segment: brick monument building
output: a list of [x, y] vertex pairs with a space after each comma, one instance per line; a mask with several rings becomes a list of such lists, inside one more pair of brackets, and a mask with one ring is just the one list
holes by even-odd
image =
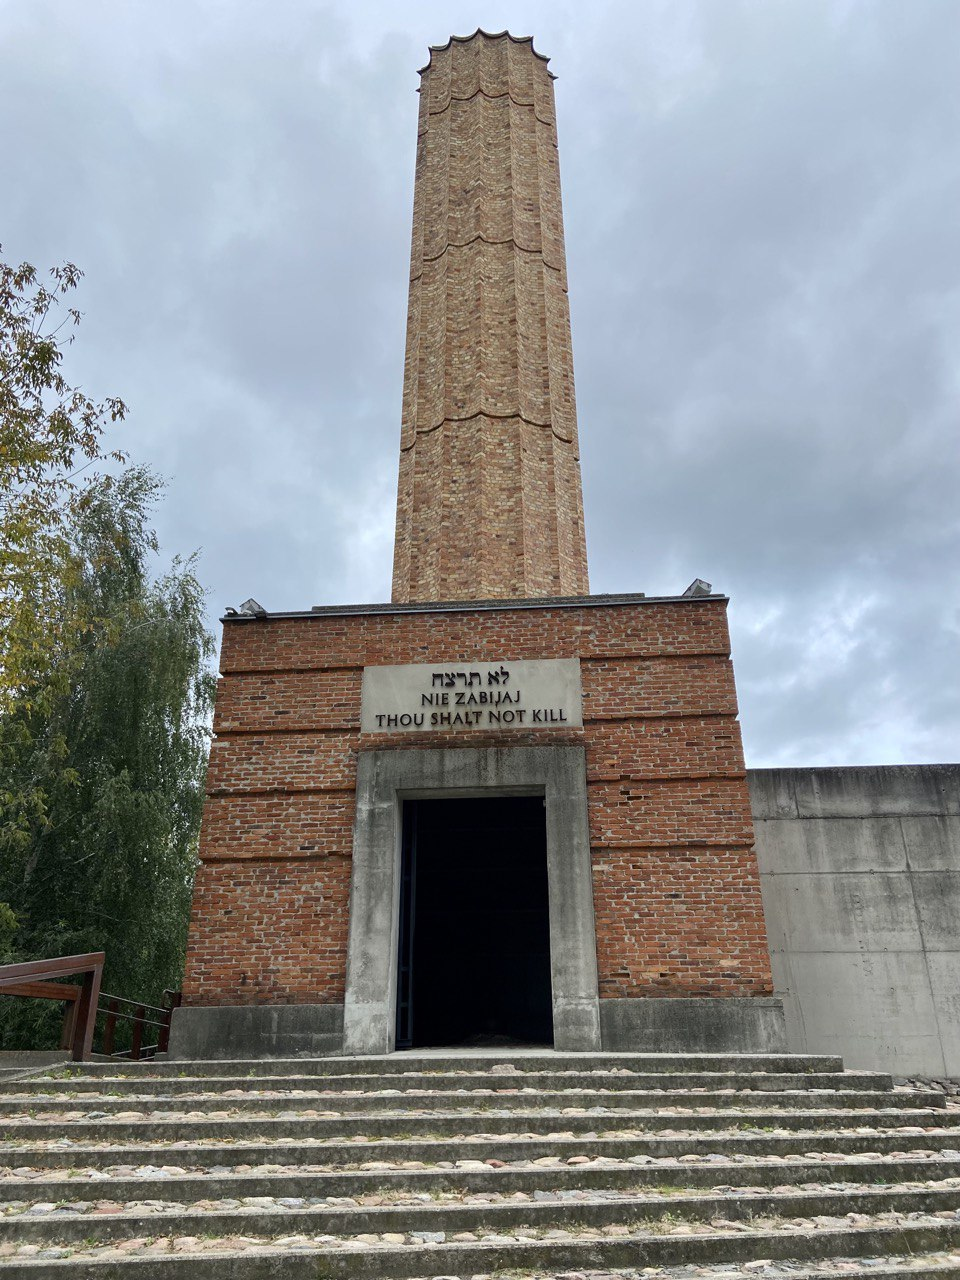
[[219, 686], [182, 1009], [175, 1015], [172, 1051], [182, 1056], [388, 1052], [398, 1047], [509, 1042], [552, 1044], [559, 1049], [778, 1050], [785, 1047], [781, 1001], [774, 999], [723, 597], [702, 589], [680, 597], [590, 596], [588, 584], [552, 77], [530, 40], [479, 33], [432, 49], [421, 87], [392, 603], [269, 613], [251, 609], [225, 617]]

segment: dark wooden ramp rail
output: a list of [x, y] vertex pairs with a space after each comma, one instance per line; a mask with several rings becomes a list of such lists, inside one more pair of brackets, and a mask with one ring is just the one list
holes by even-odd
[[[67, 1005], [61, 1047], [70, 1049], [74, 1062], [91, 1058], [95, 1022], [99, 999], [105, 952], [80, 955], [0, 966], [0, 994], [65, 1001]], [[55, 979], [82, 976], [79, 985], [57, 983]]]
[[[86, 1061], [93, 1056], [93, 1039], [97, 1016], [101, 1013], [105, 1016], [102, 1049], [104, 1055], [138, 1060], [167, 1050], [172, 1012], [180, 1003], [180, 992], [164, 991], [162, 1007], [101, 992], [101, 980], [106, 953], [98, 952], [0, 966], [0, 994], [65, 1002], [64, 1021], [60, 1047], [70, 1050], [73, 1061]], [[118, 1021], [133, 1023], [130, 1049], [115, 1050], [115, 1038]], [[156, 1044], [144, 1044], [145, 1027], [156, 1028]], [[59, 983], [56, 978], [81, 977], [80, 983]]]

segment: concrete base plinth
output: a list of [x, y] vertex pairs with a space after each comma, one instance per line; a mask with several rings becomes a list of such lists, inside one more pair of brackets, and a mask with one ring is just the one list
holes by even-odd
[[193, 1007], [180, 1007], [173, 1012], [168, 1057], [176, 1060], [286, 1058], [330, 1056], [343, 1052], [343, 1006], [339, 1004], [290, 1004], [284, 1005]]
[[603, 1050], [612, 1052], [711, 1053], [782, 1053], [788, 1049], [782, 1000], [774, 997], [745, 998], [616, 998], [600, 1000], [600, 1018]]
[[[715, 999], [607, 999], [599, 1002], [603, 1052], [713, 1053], [784, 1053], [788, 1047], [781, 999], [756, 997]], [[176, 1060], [323, 1057], [344, 1053], [343, 1005], [298, 1005], [190, 1007], [174, 1010], [169, 1057]], [[582, 1048], [579, 1043], [570, 1046], [557, 1042], [557, 1051]]]

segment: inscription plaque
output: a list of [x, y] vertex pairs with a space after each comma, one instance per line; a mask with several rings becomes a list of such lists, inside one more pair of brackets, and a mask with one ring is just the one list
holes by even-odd
[[582, 726], [582, 694], [579, 658], [470, 663], [413, 664], [364, 667], [362, 682], [361, 731], [367, 733], [519, 729], [558, 729]]

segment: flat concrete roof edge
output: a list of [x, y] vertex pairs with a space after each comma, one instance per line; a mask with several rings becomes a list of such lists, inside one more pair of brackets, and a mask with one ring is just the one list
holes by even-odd
[[825, 765], [747, 767], [746, 771], [747, 775], [800, 774], [807, 776], [814, 774], [848, 774], [882, 771], [886, 772], [903, 771], [960, 771], [960, 762], [955, 763], [949, 762], [933, 762], [886, 764]]
[[708, 602], [727, 601], [728, 597], [720, 593], [698, 596], [648, 596], [642, 593], [580, 596], [582, 597], [543, 597], [514, 600], [501, 599], [474, 601], [448, 601], [315, 606], [309, 610], [264, 612], [259, 614], [226, 613], [219, 620], [224, 623], [247, 622], [281, 619], [363, 615], [395, 615], [425, 613], [443, 613], [570, 608], [587, 608], [611, 606], [674, 604], [679, 603], [696, 605]]

